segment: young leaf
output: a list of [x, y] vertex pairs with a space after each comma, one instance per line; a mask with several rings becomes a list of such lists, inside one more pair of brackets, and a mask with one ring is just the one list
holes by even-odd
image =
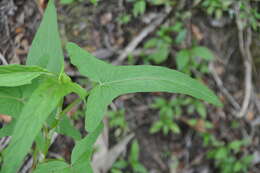
[[188, 63], [190, 58], [190, 55], [189, 50], [183, 49], [185, 50], [181, 50], [180, 53], [179, 51], [176, 57], [176, 61], [178, 70], [182, 70]]
[[[47, 118], [50, 113], [54, 110], [58, 103], [67, 93], [66, 87], [65, 87], [57, 82], [49, 79], [44, 82], [39, 88], [34, 91], [28, 102], [27, 102], [22, 110], [21, 114], [18, 119], [14, 129], [12, 138], [11, 142], [8, 147], [3, 154], [4, 158], [4, 162], [2, 168], [2, 172], [7, 173], [15, 173], [18, 169], [24, 157], [29, 150], [35, 138], [38, 134], [43, 124]], [[17, 153], [14, 158], [13, 153]]]
[[81, 157], [83, 157], [87, 156], [88, 159], [90, 159], [93, 150], [93, 146], [96, 140], [102, 131], [103, 129], [103, 123], [100, 123], [99, 125], [93, 132], [89, 134], [83, 139], [77, 142], [72, 152], [71, 159], [71, 163], [72, 165], [77, 163], [80, 159], [81, 161]]
[[208, 102], [219, 106], [222, 104], [212, 91], [199, 82], [182, 73], [167, 68], [156, 66], [148, 66], [144, 65], [134, 66], [113, 66], [95, 58], [90, 54], [83, 50], [73, 43], [69, 43], [67, 47], [72, 63], [77, 66], [81, 74], [82, 74], [99, 83], [95, 88], [93, 88], [87, 101], [86, 124], [86, 129], [90, 132], [94, 130], [102, 119], [106, 110], [107, 106], [111, 103], [113, 99], [123, 94], [139, 92], [161, 92], [180, 93], [189, 95], [199, 99], [203, 99]]
[[139, 15], [145, 14], [144, 13], [146, 9], [146, 2], [144, 0], [140, 0], [134, 3], [133, 12], [134, 16], [137, 17]]
[[53, 0], [49, 0], [48, 6], [46, 10], [42, 21], [34, 39], [28, 56], [26, 64], [29, 65], [37, 65], [41, 67], [46, 68], [51, 72], [58, 74], [62, 72], [64, 67], [63, 53], [62, 51], [60, 39], [58, 31], [57, 18], [56, 10], [54, 4]]
[[79, 131], [74, 127], [70, 121], [70, 119], [65, 115], [64, 117], [63, 115], [63, 119], [60, 122], [57, 129], [57, 132], [65, 135], [68, 136], [72, 137], [75, 140], [79, 140], [81, 139], [81, 135]]
[[69, 165], [66, 162], [57, 160], [53, 160], [55, 161], [51, 161], [44, 163], [40, 164], [33, 172], [34, 173], [53, 173], [51, 172], [56, 173], [70, 173], [72, 172], [68, 169]]
[[170, 52], [169, 45], [166, 43], [159, 43], [161, 44], [157, 45], [156, 51], [153, 53], [149, 55], [149, 59], [154, 61], [157, 64], [159, 64], [165, 61], [168, 57]]
[[139, 152], [140, 148], [139, 150], [139, 145], [137, 140], [134, 140], [131, 145], [131, 149], [129, 158], [130, 162], [135, 162], [139, 160]]
[[83, 139], [77, 142], [72, 152], [71, 159], [71, 166], [73, 171], [79, 173], [83, 173], [87, 172], [88, 173], [92, 173], [93, 171], [90, 164], [91, 160], [91, 156], [93, 151], [93, 146], [98, 137], [102, 131], [103, 129], [103, 123], [100, 123], [98, 127], [91, 133], [89, 134]]
[[214, 58], [214, 54], [206, 47], [201, 46], [197, 46], [193, 48], [192, 47], [191, 54], [192, 56], [197, 57], [204, 58], [202, 59], [208, 60], [212, 60]]
[[17, 86], [28, 84], [30, 84], [32, 80], [36, 78], [42, 74], [48, 74], [50, 75], [51, 73], [44, 69], [36, 66], [31, 66], [13, 65], [7, 65], [5, 66], [0, 66], [0, 86], [12, 87]]

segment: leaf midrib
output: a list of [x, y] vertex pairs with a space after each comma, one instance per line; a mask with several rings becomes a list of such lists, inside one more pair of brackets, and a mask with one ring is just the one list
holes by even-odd
[[[174, 81], [160, 78], [146, 77], [136, 77], [138, 78], [133, 78], [118, 80], [116, 80], [108, 82], [100, 82], [100, 86], [107, 86], [122, 82], [132, 81], [137, 80], [156, 80], [163, 81], [171, 83], [174, 83]], [[181, 84], [179, 85], [182, 85], [186, 87], [190, 87], [184, 82], [184, 83], [179, 81], [177, 82]], [[195, 90], [203, 95], [205, 95], [203, 91], [202, 93], [202, 91], [195, 88], [194, 88]], [[206, 94], [206, 96], [211, 98], [214, 99], [213, 97]]]
[[20, 98], [9, 96], [0, 96], [0, 98], [8, 99], [12, 99], [20, 102], [24, 104], [25, 100], [25, 98]]

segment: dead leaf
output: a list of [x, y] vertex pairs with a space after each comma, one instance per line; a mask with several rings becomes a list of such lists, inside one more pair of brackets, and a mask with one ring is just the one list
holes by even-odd
[[202, 33], [198, 27], [196, 25], [192, 24], [191, 27], [192, 32], [196, 39], [196, 40], [201, 41], [204, 37], [203, 33]]

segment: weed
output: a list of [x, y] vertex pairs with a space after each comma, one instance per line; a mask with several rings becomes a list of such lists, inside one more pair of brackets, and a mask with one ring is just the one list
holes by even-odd
[[127, 161], [126, 161], [122, 159], [118, 161], [114, 164], [112, 170], [111, 168], [111, 173], [123, 173], [122, 170], [128, 168], [129, 168], [133, 171], [131, 172], [140, 173], [146, 173], [148, 172], [146, 168], [140, 163], [139, 158], [140, 151], [138, 141], [136, 140], [134, 140], [131, 145], [130, 152], [129, 156]]
[[243, 153], [242, 148], [243, 147], [245, 147], [250, 143], [246, 140], [235, 140], [228, 143], [223, 142], [216, 139], [213, 135], [208, 133], [204, 133], [203, 135], [202, 133], [204, 143], [204, 147], [205, 145], [211, 149], [207, 152], [207, 158], [209, 159], [213, 159], [216, 167], [222, 173], [244, 173], [248, 172], [248, 169], [250, 166], [253, 158], [252, 155], [247, 154]]

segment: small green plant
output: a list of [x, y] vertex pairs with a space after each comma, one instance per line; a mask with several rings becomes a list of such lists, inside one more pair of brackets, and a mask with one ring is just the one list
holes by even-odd
[[117, 19], [117, 21], [121, 24], [126, 24], [130, 22], [132, 17], [132, 16], [128, 14], [126, 14], [119, 16]]
[[[193, 114], [197, 113], [201, 118], [205, 119], [207, 113], [205, 105], [199, 101], [191, 98], [189, 97], [180, 97], [180, 96], [168, 101], [163, 98], [157, 98], [155, 99], [155, 103], [151, 105], [152, 108], [160, 110], [159, 111], [159, 120], [154, 123], [150, 129], [150, 133], [156, 133], [160, 131], [162, 131], [164, 135], [166, 135], [170, 132], [176, 133], [180, 133], [180, 129], [177, 123], [173, 122], [176, 120], [183, 114], [183, 111], [184, 107], [187, 108], [187, 113], [189, 114]], [[193, 125], [197, 123], [196, 119], [190, 119], [189, 124]], [[208, 121], [205, 121], [207, 128], [211, 127]]]
[[[165, 61], [168, 57], [170, 53], [170, 49], [173, 44], [178, 44], [182, 42], [185, 38], [186, 34], [186, 30], [181, 22], [176, 22], [176, 24], [172, 26], [166, 27], [161, 27], [159, 31], [157, 32], [156, 33], [156, 37], [153, 38], [149, 40], [145, 43], [144, 48], [147, 49], [152, 48], [156, 50], [148, 56], [148, 60], [151, 61], [156, 62], [154, 63], [159, 64]], [[176, 37], [174, 40], [172, 34], [176, 35]]]
[[[127, 168], [129, 168], [133, 171], [131, 172], [140, 173], [146, 173], [148, 172], [146, 168], [140, 163], [139, 158], [140, 150], [139, 145], [137, 140], [134, 140], [131, 145], [130, 152], [130, 154], [127, 161], [122, 159], [114, 163], [112, 170], [111, 168], [111, 173], [123, 173], [123, 170]], [[126, 173], [128, 173], [127, 171]]]
[[180, 133], [180, 131], [179, 127], [174, 121], [174, 119], [180, 116], [182, 112], [181, 105], [177, 102], [180, 100], [173, 100], [168, 103], [165, 99], [161, 98], [157, 98], [152, 106], [152, 108], [159, 109], [159, 120], [154, 123], [150, 129], [150, 133], [155, 133], [162, 130], [164, 135], [167, 135], [170, 131], [174, 133]]
[[[258, 31], [258, 30], [260, 27], [260, 22], [259, 24], [260, 16], [260, 12], [257, 7], [258, 4], [252, 5], [248, 5], [250, 4], [250, 1], [239, 1], [239, 18], [243, 21], [247, 21], [242, 23], [241, 23], [243, 27], [246, 27], [248, 25], [252, 27], [254, 29], [252, 30]], [[251, 3], [260, 3], [258, 2], [253, 2], [253, 0]]]
[[118, 137], [121, 135], [125, 134], [128, 130], [128, 126], [126, 121], [125, 118], [125, 111], [123, 108], [122, 110], [114, 111], [110, 111], [108, 112], [109, 122], [109, 126], [113, 129], [115, 129], [115, 136]]
[[224, 12], [228, 12], [229, 11], [231, 6], [234, 2], [233, 0], [204, 0], [202, 1], [202, 5], [205, 9], [206, 8], [207, 13], [212, 16], [217, 17], [215, 18], [220, 19], [223, 15]]
[[[93, 172], [90, 165], [93, 150], [93, 146], [97, 138], [102, 131], [103, 127], [102, 120], [109, 104], [117, 97], [124, 94], [140, 92], [162, 92], [186, 94], [204, 100], [217, 106], [221, 106], [221, 103], [212, 91], [199, 82], [180, 72], [163, 67], [142, 65], [136, 66], [114, 66], [98, 59], [93, 56], [73, 43], [68, 43], [66, 48], [72, 64], [76, 66], [81, 74], [89, 78], [93, 86], [90, 90], [86, 90], [76, 83], [74, 83], [64, 71], [64, 58], [58, 31], [57, 16], [53, 0], [49, 0], [48, 6], [45, 12], [43, 19], [34, 39], [25, 65], [10, 65], [0, 66], [0, 113], [11, 116], [13, 121], [1, 129], [0, 133], [3, 136], [12, 136], [11, 142], [8, 146], [1, 154], [3, 157], [3, 163], [1, 169], [1, 173], [16, 173], [19, 169], [25, 156], [31, 151], [31, 147], [34, 142], [38, 143], [32, 150], [34, 158], [34, 168], [33, 173], [59, 172], [66, 173], [89, 173]], [[54, 132], [59, 132], [75, 138], [75, 146], [72, 151], [70, 162], [63, 160], [49, 160], [47, 157], [48, 152]], [[86, 108], [85, 117], [85, 129], [89, 132], [87, 136], [82, 137], [79, 133], [67, 134], [68, 130], [62, 129], [62, 126], [72, 126], [65, 116], [73, 107], [80, 103], [84, 103]], [[63, 105], [64, 97], [72, 92], [78, 95], [77, 99], [64, 108]], [[40, 154], [44, 157], [40, 161], [37, 156]]]
[[[70, 4], [74, 2], [78, 2], [77, 1], [81, 2], [84, 0], [60, 0], [60, 3], [64, 5], [66, 5]], [[90, 0], [91, 3], [95, 5], [97, 5], [99, 1], [100, 0]]]
[[253, 158], [252, 155], [246, 154], [241, 151], [241, 147], [246, 147], [249, 143], [248, 141], [244, 140], [235, 140], [228, 143], [222, 142], [223, 141], [218, 141], [213, 135], [208, 133], [204, 133], [203, 135], [202, 133], [203, 138], [204, 146], [210, 147], [210, 149], [207, 153], [207, 157], [214, 160], [214, 163], [217, 169], [222, 173], [244, 173], [248, 172], [248, 169], [250, 166]]
[[183, 72], [191, 75], [192, 73], [192, 71], [196, 70], [203, 73], [207, 73], [209, 72], [207, 64], [207, 62], [213, 59], [214, 58], [214, 54], [207, 48], [202, 46], [195, 46], [190, 49], [183, 49], [178, 52], [176, 56], [176, 59], [177, 69]]
[[127, 1], [133, 3], [133, 5], [132, 14], [135, 16], [133, 17], [138, 17], [139, 15], [143, 15], [145, 12], [147, 4], [146, 0], [129, 0]]

